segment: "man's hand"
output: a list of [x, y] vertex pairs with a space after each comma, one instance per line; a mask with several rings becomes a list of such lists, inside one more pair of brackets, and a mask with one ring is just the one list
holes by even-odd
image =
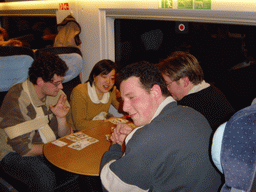
[[67, 107], [65, 103], [67, 99], [65, 95], [61, 95], [59, 98], [59, 99], [56, 105], [55, 106], [51, 105], [50, 104], [50, 108], [54, 115], [58, 118], [62, 118], [66, 117], [67, 114], [70, 108], [68, 106]]
[[114, 144], [116, 143], [120, 145], [122, 145], [124, 142], [126, 137], [131, 133], [132, 129], [133, 128], [129, 125], [125, 124], [121, 123], [123, 124], [118, 124], [116, 128], [115, 128], [113, 133], [112, 134], [111, 138], [110, 138]]
[[10, 39], [11, 40], [1, 42], [1, 46], [22, 46], [22, 42], [18, 40]]

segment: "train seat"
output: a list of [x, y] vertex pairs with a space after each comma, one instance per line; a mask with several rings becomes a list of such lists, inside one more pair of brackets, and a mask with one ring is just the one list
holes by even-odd
[[28, 70], [32, 63], [34, 59], [34, 53], [30, 48], [24, 47], [17, 47], [7, 46], [3, 47], [0, 47], [0, 106], [8, 90], [14, 85], [18, 83], [22, 82], [26, 80], [28, 76]]
[[71, 92], [75, 86], [81, 83], [81, 81], [79, 75], [80, 74], [82, 70], [83, 62], [82, 54], [79, 48], [75, 47], [50, 47], [48, 48], [38, 49], [35, 54], [36, 56], [41, 52], [45, 51], [49, 52], [53, 52], [57, 54], [61, 59], [65, 61], [69, 69], [68, 70], [64, 78], [63, 85], [63, 90], [66, 94], [69, 101]]
[[239, 111], [234, 115], [231, 118], [228, 122], [220, 126], [215, 133], [213, 138], [212, 151], [212, 157], [213, 161], [218, 169], [224, 174], [225, 182], [220, 192], [230, 192], [234, 191], [239, 192], [251, 192], [256, 191], [256, 154], [255, 150], [256, 138], [256, 128], [255, 124], [256, 120], [256, 103]]

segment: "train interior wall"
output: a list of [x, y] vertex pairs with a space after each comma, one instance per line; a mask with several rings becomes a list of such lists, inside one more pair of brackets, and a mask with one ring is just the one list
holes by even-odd
[[[218, 87], [226, 96], [235, 109], [235, 111], [250, 105], [252, 101], [256, 96], [254, 90], [256, 86], [256, 68], [255, 64], [256, 54], [255, 50], [256, 46], [255, 39], [256, 26], [239, 25], [190, 22], [163, 21], [147, 20], [115, 19], [115, 26], [116, 52], [116, 61], [121, 68], [130, 63], [142, 60], [146, 60], [155, 63], [157, 63], [168, 56], [172, 52], [177, 50], [188, 51], [198, 59], [203, 69], [206, 81]], [[185, 27], [184, 31], [180, 31], [178, 27], [182, 23]]]

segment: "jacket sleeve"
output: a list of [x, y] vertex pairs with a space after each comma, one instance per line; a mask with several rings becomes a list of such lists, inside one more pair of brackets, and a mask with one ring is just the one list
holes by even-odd
[[101, 170], [102, 168], [105, 164], [111, 160], [116, 160], [120, 158], [121, 158], [121, 157], [123, 153], [121, 150], [121, 146], [118, 144], [113, 144], [110, 148], [110, 150], [106, 152], [103, 156], [101, 163]]
[[131, 191], [135, 192], [140, 191], [146, 191], [149, 189], [150, 171], [149, 173], [150, 168], [150, 164], [147, 160], [145, 154], [144, 147], [137, 146], [136, 150], [132, 149], [127, 145], [126, 151], [124, 155], [122, 155], [121, 146], [117, 144], [111, 146], [109, 151], [105, 153], [102, 159], [100, 176], [102, 183], [103, 187], [108, 191]]

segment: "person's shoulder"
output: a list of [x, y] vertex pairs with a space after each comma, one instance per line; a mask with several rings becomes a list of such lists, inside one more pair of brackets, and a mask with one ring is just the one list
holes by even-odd
[[[187, 122], [190, 122], [190, 125], [188, 126], [195, 126], [193, 127], [196, 129], [204, 128], [205, 130], [207, 127], [207, 133], [208, 135], [209, 131], [212, 131], [211, 127], [208, 120], [207, 119], [202, 113], [195, 109], [189, 106], [180, 106], [179, 117], [177, 117], [183, 120], [182, 123], [186, 125], [187, 125]], [[197, 128], [195, 128], [195, 127], [199, 127]]]
[[210, 82], [210, 87], [209, 85], [208, 90], [216, 90], [220, 91], [220, 89], [215, 85], [211, 83]]
[[195, 93], [191, 94], [185, 96], [184, 99], [187, 99], [196, 98], [196, 102], [197, 101], [201, 102], [198, 99], [199, 96], [201, 99], [206, 98], [207, 100], [212, 97], [225, 98], [225, 96], [223, 92], [218, 88], [214, 85], [210, 84], [210, 86]]
[[186, 105], [178, 105], [179, 110], [184, 111], [188, 113], [197, 113], [202, 114], [200, 113], [195, 109], [190, 106]]
[[72, 91], [72, 93], [82, 92], [87, 91], [87, 84], [88, 84], [86, 81], [85, 83], [81, 83], [74, 87]]
[[187, 106], [179, 105], [172, 103], [169, 103], [172, 105], [167, 105], [165, 109], [156, 117], [154, 121], [152, 121], [152, 124], [156, 126], [162, 125], [166, 127], [177, 127], [175, 128], [181, 127], [181, 130], [178, 130], [178, 132], [186, 131], [187, 128], [197, 130], [207, 129], [204, 134], [208, 135], [211, 130], [209, 123], [205, 117], [199, 112], [191, 107]]
[[22, 89], [23, 91], [22, 83], [17, 83], [19, 84], [16, 84], [9, 89], [6, 95], [6, 98], [10, 97], [11, 98], [17, 98], [21, 95]]
[[177, 108], [178, 106], [178, 111], [180, 112], [178, 112], [180, 116], [186, 116], [186, 118], [191, 118], [195, 119], [194, 118], [198, 120], [198, 121], [202, 121], [204, 119], [206, 120], [205, 116], [200, 112], [192, 107], [187, 105], [178, 105]]
[[210, 84], [210, 86], [208, 88], [209, 91], [212, 92], [218, 93], [224, 95], [222, 91], [216, 86], [212, 84]]
[[71, 100], [75, 100], [74, 99], [83, 97], [83, 98], [87, 97], [88, 93], [87, 85], [88, 83], [87, 82], [79, 84], [74, 88], [73, 89], [71, 93]]
[[87, 89], [87, 84], [90, 82], [84, 82], [86, 83], [81, 83], [77, 85], [74, 89], [75, 90]]
[[214, 85], [212, 85], [209, 87], [210, 89], [208, 93], [208, 97], [210, 98], [211, 96], [213, 101], [218, 102], [222, 104], [226, 103], [226, 104], [230, 105], [230, 104], [227, 98], [223, 92], [217, 87]]
[[173, 102], [169, 103], [167, 106], [166, 104], [165, 108], [161, 111], [164, 112], [167, 114], [172, 114], [170, 113], [174, 114], [175, 113], [177, 115], [181, 115], [185, 113], [187, 114], [188, 113], [197, 113], [201, 114], [200, 113], [191, 107], [187, 105], [183, 105], [179, 104], [176, 102]]
[[27, 92], [26, 94], [24, 90], [23, 92], [22, 82], [11, 87], [7, 93], [3, 101], [1, 108], [4, 109], [8, 110], [14, 107], [23, 106], [28, 106], [30, 102], [30, 100], [28, 98]]

